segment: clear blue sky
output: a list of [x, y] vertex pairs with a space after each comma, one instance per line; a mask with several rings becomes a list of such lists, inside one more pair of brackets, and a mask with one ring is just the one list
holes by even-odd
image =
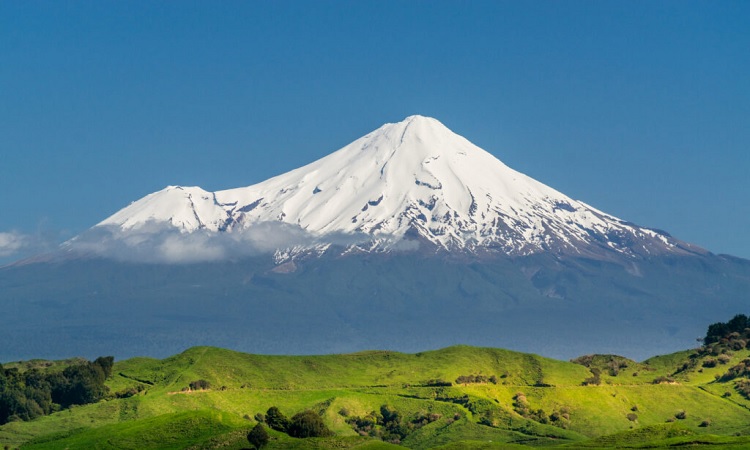
[[23, 236], [26, 248], [35, 240], [58, 241], [83, 231], [138, 198], [172, 184], [195, 185], [214, 190], [250, 185], [317, 159], [386, 122], [399, 121], [411, 114], [431, 115], [513, 167], [569, 195], [626, 220], [661, 229], [715, 252], [750, 257], [750, 1], [586, 1], [546, 2], [342, 1], [144, 2], [8, 0], [0, 3], [0, 231], [6, 235], [6, 249], [0, 255], [9, 258], [8, 235]]

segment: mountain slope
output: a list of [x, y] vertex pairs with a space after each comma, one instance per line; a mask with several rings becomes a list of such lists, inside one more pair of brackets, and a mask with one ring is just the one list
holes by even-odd
[[321, 246], [345, 238], [348, 247], [362, 251], [387, 250], [399, 245], [413, 248], [417, 243], [429, 249], [522, 255], [546, 251], [562, 254], [597, 256], [618, 253], [629, 255], [682, 254], [702, 251], [663, 232], [637, 226], [592, 208], [508, 167], [493, 156], [450, 130], [436, 119], [413, 115], [398, 123], [387, 124], [320, 160], [252, 186], [209, 193], [197, 187], [171, 186], [137, 201], [98, 224], [100, 228], [110, 226], [122, 231], [141, 230], [153, 223], [168, 225], [187, 234], [200, 230], [218, 233], [242, 232], [261, 223], [278, 222], [300, 227]]
[[268, 256], [239, 261], [187, 264], [148, 264], [88, 259], [22, 265], [0, 269], [0, 339], [0, 362], [35, 357], [60, 358], [74, 353], [92, 358], [112, 351], [119, 357], [139, 355], [165, 356], [193, 345], [212, 345], [253, 352], [293, 354], [337, 353], [379, 348], [411, 352], [457, 344], [504, 347], [565, 359], [587, 352], [616, 353], [640, 360], [652, 352], [666, 353], [690, 346], [705, 329], [705, 324], [746, 310], [750, 279], [750, 262], [721, 257], [678, 256], [636, 260], [628, 264], [541, 254], [515, 258], [498, 258], [475, 262], [401, 252], [342, 256], [329, 254], [278, 267]]

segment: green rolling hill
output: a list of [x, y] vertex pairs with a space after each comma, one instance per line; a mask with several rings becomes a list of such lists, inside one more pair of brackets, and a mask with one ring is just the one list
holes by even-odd
[[[412, 354], [383, 351], [317, 356], [261, 356], [210, 347], [194, 347], [167, 359], [137, 358], [116, 362], [107, 383], [109, 398], [92, 404], [77, 406], [26, 422], [16, 421], [0, 426], [0, 445], [32, 449], [83, 448], [224, 448], [231, 449], [250, 448], [245, 435], [273, 405], [288, 417], [305, 410], [317, 411], [334, 435], [326, 437], [300, 439], [269, 429], [271, 439], [266, 448], [418, 448], [516, 448], [539, 447], [584, 448], [650, 448], [709, 445], [713, 448], [750, 448], [750, 401], [738, 391], [738, 378], [729, 379], [722, 376], [750, 356], [750, 350], [723, 342], [703, 349], [656, 357], [640, 363], [611, 355], [597, 355], [566, 362], [506, 350], [460, 346]], [[390, 433], [381, 410], [396, 411], [400, 421], [400, 434]], [[25, 370], [46, 363], [4, 364], [5, 369]], [[202, 379], [210, 388], [190, 391], [190, 383]], [[67, 360], [45, 370], [57, 370], [76, 361]]]

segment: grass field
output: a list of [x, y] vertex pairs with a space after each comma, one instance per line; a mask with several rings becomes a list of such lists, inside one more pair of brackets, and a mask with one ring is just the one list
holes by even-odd
[[[652, 358], [641, 363], [602, 355], [589, 358], [584, 365], [499, 349], [458, 346], [440, 350], [409, 354], [381, 351], [319, 356], [267, 356], [246, 354], [212, 347], [196, 347], [166, 359], [136, 358], [117, 362], [108, 385], [112, 394], [140, 385], [140, 393], [129, 398], [111, 398], [91, 405], [73, 407], [29, 422], [11, 422], [0, 427], [0, 444], [10, 448], [47, 449], [249, 448], [246, 434], [256, 423], [254, 416], [275, 405], [288, 417], [308, 408], [319, 413], [333, 433], [333, 437], [298, 439], [270, 429], [269, 449], [320, 448], [380, 449], [397, 448], [485, 449], [542, 447], [581, 448], [689, 448], [705, 446], [724, 449], [750, 448], [750, 402], [734, 390], [734, 381], [718, 382], [715, 377], [748, 356], [748, 350], [733, 351], [726, 362], [715, 367], [703, 367], [699, 362], [684, 368], [694, 352], [683, 352]], [[395, 408], [407, 421], [429, 416], [433, 419], [411, 430], [397, 445], [357, 434], [350, 419], [365, 416], [385, 405]], [[185, 391], [190, 381], [207, 380], [212, 388], [200, 391]], [[598, 385], [582, 385], [596, 370], [601, 372]], [[17, 365], [19, 369], [48, 366], [43, 360]], [[484, 380], [477, 383], [456, 383], [461, 376]], [[53, 371], [66, 363], [51, 364]], [[653, 384], [661, 376], [667, 381]]]

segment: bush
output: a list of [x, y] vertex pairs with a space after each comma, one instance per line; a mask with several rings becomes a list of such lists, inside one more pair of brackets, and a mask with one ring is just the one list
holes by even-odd
[[697, 426], [702, 427], [707, 427], [711, 425], [711, 423], [710, 419], [705, 419]]
[[260, 422], [247, 434], [247, 439], [251, 445], [253, 445], [256, 449], [260, 449], [268, 443], [270, 439], [268, 434], [264, 427]]
[[702, 367], [711, 368], [716, 367], [717, 363], [717, 360], [712, 358], [707, 358], [709, 359], [704, 360], [702, 364]]
[[583, 386], [592, 385], [600, 385], [601, 381], [600, 377], [601, 375], [601, 371], [597, 368], [593, 368], [589, 370], [592, 374], [592, 377], [586, 378], [582, 383]]
[[196, 380], [189, 383], [189, 386], [190, 390], [205, 390], [210, 389], [211, 386], [209, 382], [205, 380], [201, 379], [200, 380]]
[[683, 420], [687, 418], [687, 414], [684, 410], [680, 410], [675, 414], [675, 418], [678, 419]]
[[735, 383], [735, 387], [738, 392], [743, 396], [746, 398], [750, 399], [750, 380], [740, 380]]
[[654, 384], [658, 384], [673, 383], [674, 379], [670, 377], [662, 376], [655, 378], [652, 383]]
[[293, 416], [288, 427], [288, 434], [293, 437], [300, 438], [333, 436], [333, 434], [328, 428], [318, 414], [310, 410], [306, 410]]
[[[750, 328], [750, 318], [742, 314], [738, 314], [726, 323], [719, 322], [709, 325], [704, 341], [706, 345], [720, 341], [723, 338], [733, 335], [735, 338], [740, 336], [740, 333], [744, 333], [745, 329]], [[734, 333], [738, 333], [735, 336]]]
[[473, 374], [469, 375], [461, 375], [454, 381], [458, 384], [484, 383], [490, 382], [497, 385], [497, 376], [493, 375], [489, 377], [484, 375], [478, 374]]
[[271, 428], [278, 431], [286, 432], [289, 425], [289, 420], [277, 407], [273, 406], [267, 410], [265, 418], [266, 420], [266, 424]]

